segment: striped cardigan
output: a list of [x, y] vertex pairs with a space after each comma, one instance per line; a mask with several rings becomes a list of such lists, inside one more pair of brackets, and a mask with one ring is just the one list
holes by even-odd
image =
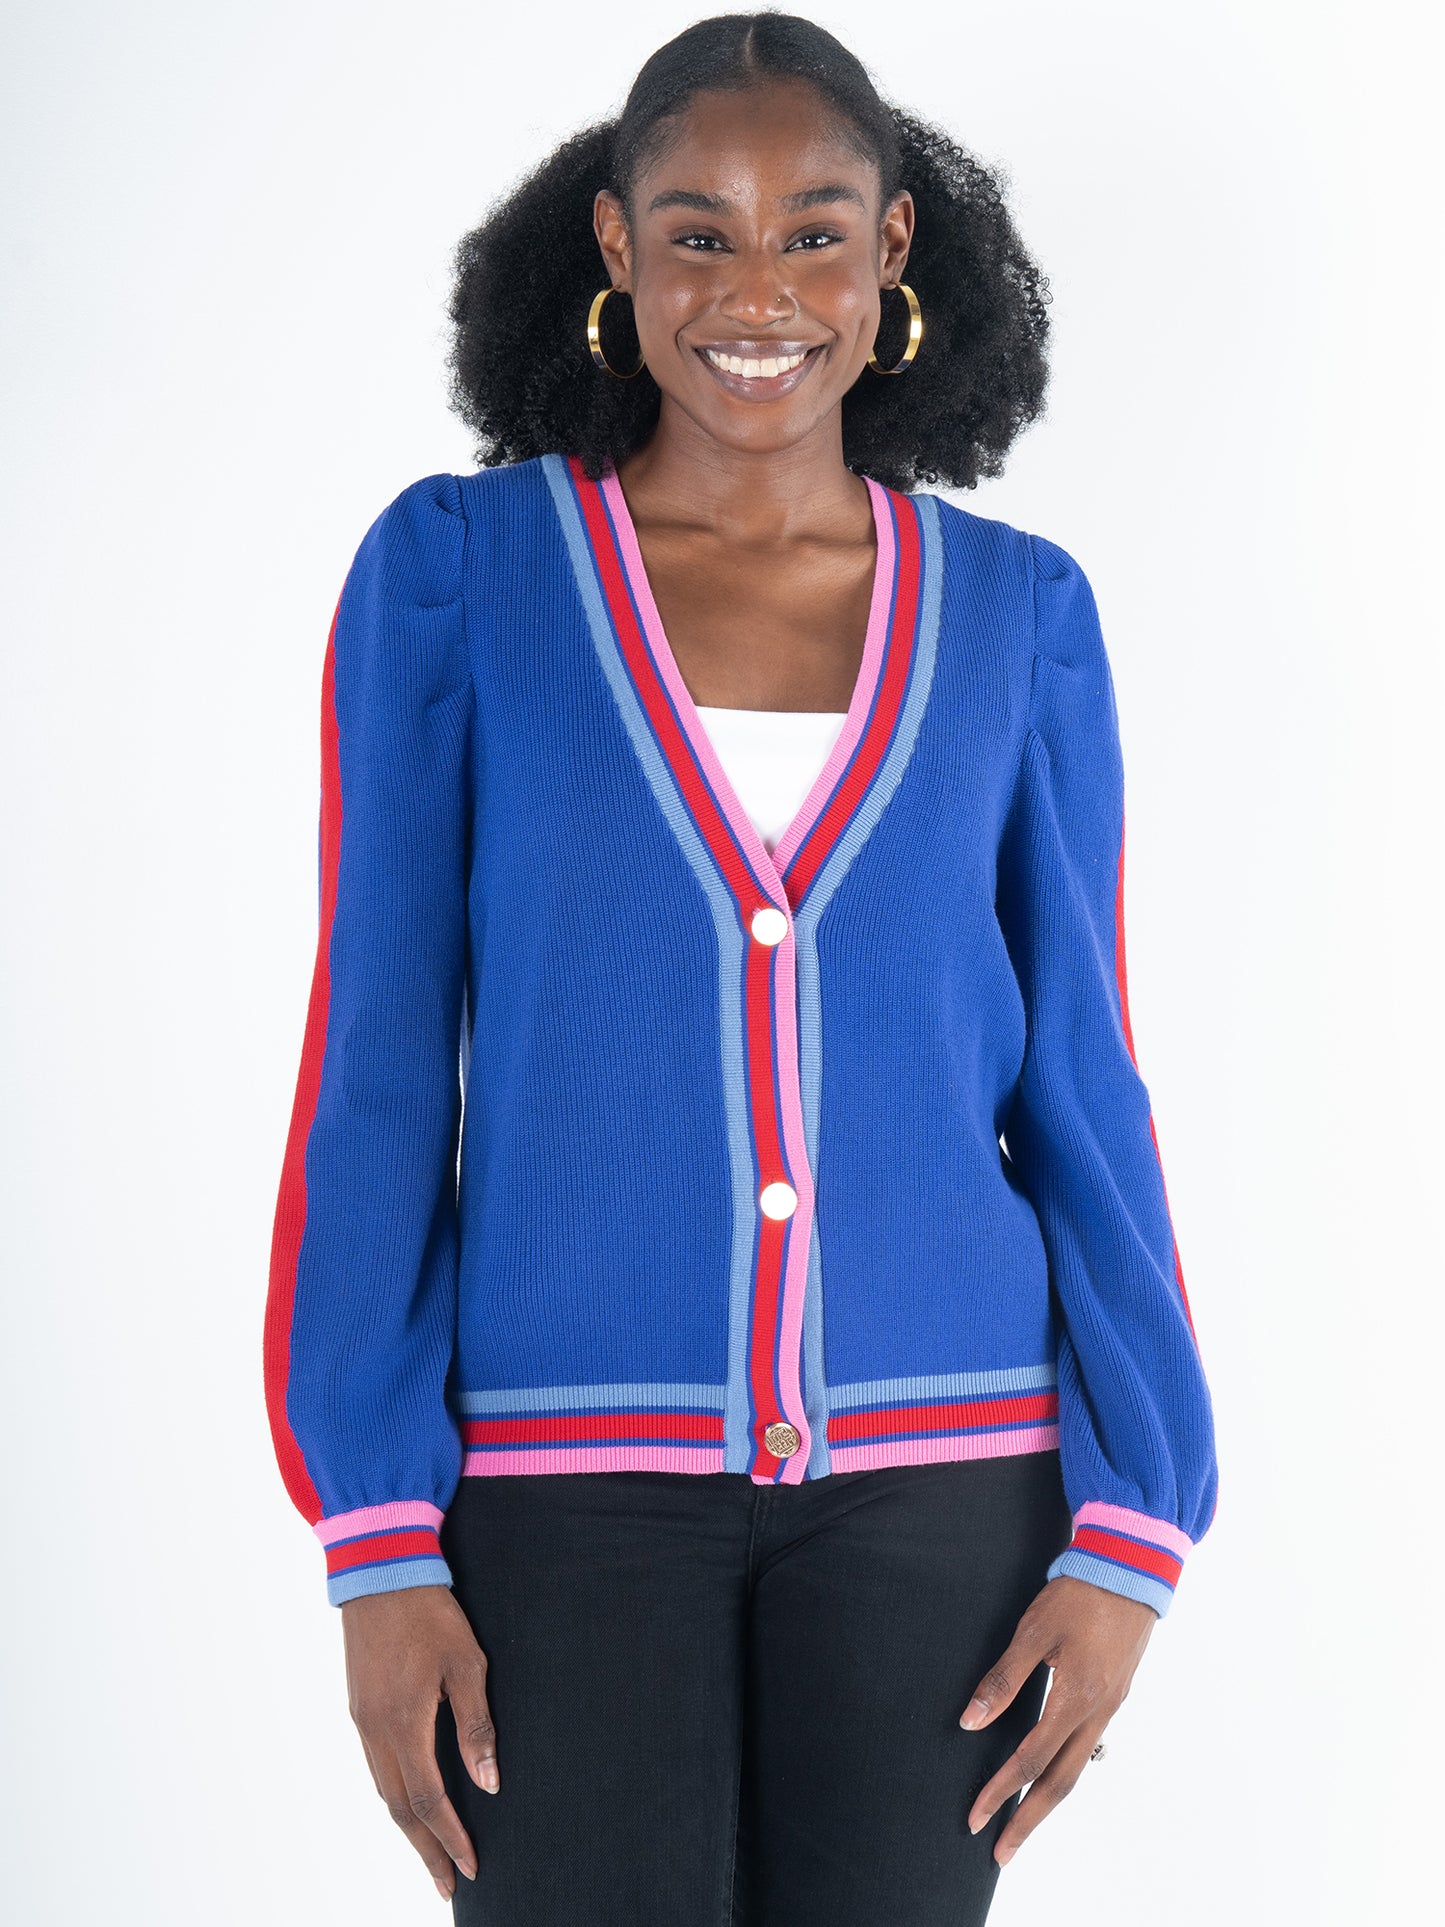
[[864, 655], [841, 735], [793, 821], [769, 855], [716, 758], [664, 634], [620, 484], [553, 454], [464, 476], [433, 474], [405, 488], [370, 527], [344, 581], [323, 659], [318, 946], [275, 1220], [263, 1343], [267, 1414], [287, 1491], [326, 1549], [330, 1600], [451, 1579], [437, 1533], [461, 1476], [655, 1468], [787, 1484], [865, 1467], [1057, 1451], [1076, 1532], [1052, 1568], [1166, 1610], [1184, 1555], [1211, 1522], [1216, 1488], [1211, 1414], [1128, 1011], [1123, 940], [1123, 780], [1110, 672], [1089, 582], [1059, 546], [926, 493], [903, 494], [868, 480], [878, 545]]

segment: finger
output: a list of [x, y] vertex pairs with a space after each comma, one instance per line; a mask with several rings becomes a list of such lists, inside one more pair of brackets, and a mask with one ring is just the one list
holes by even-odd
[[1039, 1824], [1075, 1787], [1103, 1730], [1101, 1725], [1089, 1725], [1078, 1730], [1056, 1754], [1047, 1769], [1033, 1781], [1028, 1793], [1006, 1823], [995, 1846], [995, 1858], [1000, 1866], [1006, 1865], [1023, 1842]]
[[1021, 1625], [1003, 1656], [978, 1684], [959, 1722], [962, 1727], [971, 1731], [984, 1727], [1008, 1706], [1045, 1656], [1045, 1647], [1037, 1634], [1025, 1631]]
[[401, 1757], [393, 1748], [376, 1743], [373, 1748], [379, 1792], [393, 1821], [408, 1839], [426, 1866], [440, 1892], [450, 1899], [455, 1889], [455, 1867], [459, 1865], [425, 1818], [416, 1811]]
[[[359, 1733], [365, 1760], [375, 1788], [379, 1796], [386, 1800], [386, 1792], [373, 1750], [364, 1733]], [[441, 1872], [433, 1871], [434, 1883], [443, 1898], [449, 1900], [453, 1897], [455, 1886], [455, 1871], [449, 1862]]]
[[403, 1778], [394, 1754], [388, 1752], [384, 1757], [378, 1752], [373, 1772], [378, 1791], [393, 1819], [407, 1836], [432, 1875], [436, 1887], [444, 1898], [451, 1899], [455, 1890], [455, 1867], [434, 1836], [410, 1811]]
[[478, 1786], [492, 1794], [498, 1793], [500, 1784], [495, 1732], [486, 1692], [487, 1660], [480, 1647], [474, 1647], [471, 1652], [449, 1660], [443, 1674], [443, 1689], [450, 1702], [460, 1751], [469, 1773]]
[[398, 1761], [405, 1786], [407, 1802], [414, 1818], [438, 1840], [458, 1869], [470, 1879], [476, 1879], [477, 1862], [471, 1841], [447, 1793], [435, 1753], [435, 1712], [424, 1726], [406, 1735], [398, 1749]]
[[1066, 1696], [1051, 1691], [1040, 1718], [1016, 1749], [979, 1793], [968, 1817], [968, 1827], [973, 1834], [981, 1831], [1007, 1799], [1044, 1773], [1056, 1755], [1078, 1728], [1082, 1715], [1080, 1710], [1069, 1704]]

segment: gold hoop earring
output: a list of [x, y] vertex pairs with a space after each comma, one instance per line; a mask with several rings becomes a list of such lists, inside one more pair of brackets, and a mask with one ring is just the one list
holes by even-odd
[[617, 290], [609, 284], [597, 293], [592, 302], [587, 323], [587, 337], [589, 349], [596, 366], [619, 379], [631, 379], [645, 367], [645, 359], [640, 352], [637, 367], [625, 375], [610, 366], [601, 348], [599, 318], [605, 299]]
[[868, 358], [868, 365], [878, 374], [891, 375], [901, 373], [908, 367], [914, 358], [923, 333], [923, 324], [920, 305], [912, 289], [904, 284], [893, 284], [906, 298], [910, 313], [910, 322], [907, 347], [901, 359], [891, 368], [881, 367], [871, 349]]

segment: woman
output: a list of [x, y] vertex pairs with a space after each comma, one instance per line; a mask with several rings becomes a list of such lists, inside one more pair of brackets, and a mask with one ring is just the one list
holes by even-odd
[[1045, 292], [986, 171], [943, 136], [887, 105], [836, 39], [800, 17], [764, 12], [701, 21], [646, 62], [618, 120], [566, 142], [458, 250], [454, 402], [482, 439], [478, 474], [429, 476], [401, 491], [365, 537], [339, 597], [324, 668], [320, 944], [277, 1217], [266, 1332], [268, 1408], [288, 1490], [327, 1548], [330, 1598], [342, 1609], [352, 1709], [379, 1792], [464, 1923], [961, 1923], [985, 1919], [999, 1870], [1090, 1761], [1215, 1500], [1211, 1419], [1128, 1015], [1122, 947], [1122, 780], [1110, 677], [1089, 583], [1065, 550], [916, 487], [992, 475], [1044, 393]]

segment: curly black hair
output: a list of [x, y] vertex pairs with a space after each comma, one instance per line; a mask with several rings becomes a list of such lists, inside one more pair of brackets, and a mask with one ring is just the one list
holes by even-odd
[[[594, 197], [604, 187], [616, 194], [631, 225], [634, 182], [667, 141], [695, 93], [740, 90], [779, 76], [808, 81], [829, 104], [842, 137], [880, 171], [880, 213], [904, 187], [915, 202], [915, 227], [905, 277], [921, 303], [926, 331], [916, 359], [904, 374], [883, 379], [867, 368], [843, 400], [843, 449], [846, 466], [904, 492], [928, 483], [973, 489], [980, 477], [996, 477], [1017, 434], [1041, 414], [1047, 381], [1048, 283], [1024, 247], [1004, 202], [999, 177], [946, 134], [882, 99], [864, 65], [824, 28], [798, 15], [771, 11], [719, 15], [696, 22], [656, 51], [641, 68], [619, 116], [576, 132], [517, 184], [456, 247], [451, 298], [450, 405], [479, 437], [478, 465], [514, 462], [552, 451], [576, 455], [594, 481], [647, 441], [658, 421], [661, 394], [649, 373], [621, 381], [598, 369], [587, 348], [585, 323], [592, 297], [607, 280], [592, 225]], [[603, 307], [603, 349], [613, 367], [636, 366], [639, 350], [629, 300], [623, 296]], [[885, 297], [875, 353], [886, 368], [902, 354], [909, 315], [902, 295]]]

